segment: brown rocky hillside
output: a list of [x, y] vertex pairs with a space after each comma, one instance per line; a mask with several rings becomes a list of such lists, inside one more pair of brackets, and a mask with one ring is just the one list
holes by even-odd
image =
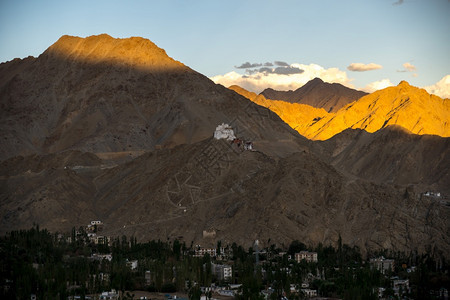
[[343, 172], [381, 184], [388, 183], [399, 185], [415, 186], [418, 191], [438, 191], [446, 195], [450, 194], [450, 149], [450, 138], [444, 138], [433, 135], [419, 135], [411, 134], [402, 127], [393, 125], [373, 133], [369, 133], [363, 130], [348, 129], [325, 141], [319, 142], [314, 144], [316, 151], [322, 154], [323, 158], [329, 155], [327, 161]]
[[[433, 135], [421, 135], [413, 134], [399, 125], [391, 125], [372, 133], [359, 129], [347, 129], [331, 138], [324, 141], [318, 141], [312, 144], [313, 152], [323, 159], [330, 163], [342, 172], [379, 183], [389, 183], [420, 186], [420, 190], [430, 189], [450, 193], [448, 182], [450, 182], [450, 150], [449, 139]], [[322, 118], [332, 118], [334, 114], [327, 113], [322, 109], [318, 109], [311, 106], [275, 100], [268, 100], [264, 96], [249, 92], [237, 86], [230, 86], [231, 89], [244, 96], [256, 103], [270, 109], [276, 113], [287, 123], [301, 134], [307, 136], [309, 129]]]
[[294, 91], [277, 91], [269, 88], [260, 93], [268, 99], [275, 100], [280, 100], [291, 103], [296, 103], [309, 105], [316, 108], [322, 108], [328, 112], [335, 112], [346, 105], [359, 99], [367, 94], [367, 93], [349, 88], [337, 83], [328, 83], [323, 81], [319, 78], [315, 78], [296, 90]]
[[231, 122], [240, 127], [241, 135], [245, 135], [254, 140], [283, 140], [290, 152], [297, 150], [297, 142], [291, 142], [299, 136], [269, 110], [253, 104], [246, 99], [214, 83], [207, 78], [167, 56], [165, 52], [150, 41], [142, 38], [116, 39], [106, 35], [84, 38], [64, 36], [37, 58], [11, 61], [0, 65], [0, 131], [3, 135], [0, 150], [0, 160], [17, 155], [27, 155], [35, 153], [51, 153], [66, 150], [79, 150], [96, 153], [136, 151], [145, 151], [199, 141], [211, 136], [218, 124]]
[[[235, 242], [248, 246], [257, 238], [264, 246], [274, 243], [288, 245], [294, 238], [310, 244], [335, 243], [340, 235], [346, 243], [359, 246], [363, 251], [384, 248], [406, 251], [416, 249], [421, 252], [433, 249], [434, 253], [444, 255], [450, 251], [448, 236], [450, 210], [433, 199], [422, 197], [411, 188], [375, 183], [365, 180], [347, 177], [313, 155], [302, 151], [283, 158], [270, 157], [259, 151], [233, 151], [227, 142], [210, 139], [198, 143], [147, 153], [127, 163], [110, 168], [85, 157], [89, 165], [84, 166], [79, 160], [76, 166], [47, 168], [35, 166], [38, 162], [53, 161], [54, 154], [43, 157], [26, 157], [22, 159], [30, 169], [23, 168], [12, 175], [7, 167], [11, 162], [3, 162], [1, 226], [2, 230], [30, 227], [34, 222], [52, 230], [69, 230], [75, 224], [85, 224], [94, 219], [104, 220], [105, 234], [114, 236], [124, 234], [137, 236], [139, 240], [177, 238], [204, 245], [215, 245], [217, 240], [227, 243]], [[220, 157], [216, 164], [207, 164], [216, 156]], [[79, 154], [66, 153], [72, 157], [82, 158]]]
[[[376, 249], [415, 250], [448, 257], [450, 251], [448, 198], [423, 197], [423, 191], [442, 188], [448, 181], [448, 139], [425, 135], [420, 136], [388, 129], [387, 124], [381, 132], [371, 133], [348, 130], [326, 141], [310, 141], [282, 121], [291, 122], [280, 113], [281, 118], [267, 107], [281, 112], [290, 104], [294, 109], [287, 116], [295, 118], [295, 111], [307, 111], [298, 122], [321, 113], [323, 117], [307, 121], [318, 123], [326, 119], [332, 121], [339, 113], [331, 113], [307, 105], [276, 102], [259, 95], [248, 94], [257, 104], [231, 90], [215, 84], [203, 75], [168, 57], [162, 49], [143, 38], [115, 39], [106, 35], [84, 38], [64, 36], [37, 58], [18, 59], [0, 64], [0, 233], [37, 224], [52, 231], [66, 231], [86, 224], [92, 220], [102, 220], [105, 224], [104, 234], [112, 236], [134, 235], [141, 241], [152, 239], [178, 239], [203, 245], [216, 245], [218, 240], [250, 246], [256, 238], [264, 245], [288, 245], [294, 238], [309, 244], [334, 244], [341, 234], [344, 243], [359, 246], [363, 251]], [[253, 142], [253, 150], [244, 150], [229, 141], [213, 139], [215, 127], [227, 122], [240, 139]], [[408, 89], [389, 98], [398, 113], [417, 102], [412, 95], [407, 102]], [[374, 123], [386, 107], [377, 108], [385, 99], [381, 90], [379, 100], [370, 104]], [[356, 115], [359, 102], [369, 95], [346, 107]]]

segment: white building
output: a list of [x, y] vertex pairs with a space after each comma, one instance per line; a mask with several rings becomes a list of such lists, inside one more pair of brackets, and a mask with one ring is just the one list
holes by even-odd
[[217, 253], [217, 252], [216, 248], [206, 248], [198, 247], [195, 249], [195, 253], [194, 256], [197, 257], [201, 257], [205, 255], [205, 254], [209, 254], [211, 258], [212, 257], [216, 257]]
[[230, 125], [223, 123], [222, 124], [217, 126], [214, 134], [214, 138], [219, 140], [220, 139], [225, 139], [229, 141], [232, 141], [237, 138], [236, 137], [232, 128]]
[[392, 259], [386, 259], [382, 256], [378, 258], [374, 258], [370, 259], [371, 266], [377, 269], [383, 274], [385, 274], [388, 270], [392, 271], [394, 266], [394, 260]]
[[317, 252], [301, 251], [300, 252], [295, 254], [295, 258], [296, 262], [300, 263], [303, 259], [304, 260], [307, 262], [318, 262]]

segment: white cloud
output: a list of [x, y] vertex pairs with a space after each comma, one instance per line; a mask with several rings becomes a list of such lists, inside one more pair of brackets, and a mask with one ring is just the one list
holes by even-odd
[[426, 90], [430, 93], [438, 96], [444, 99], [446, 98], [450, 98], [450, 75], [446, 75], [439, 81], [436, 84], [429, 86], [423, 88]]
[[252, 92], [259, 93], [267, 88], [272, 88], [276, 90], [295, 90], [302, 86], [309, 81], [317, 77], [322, 79], [323, 81], [331, 83], [340, 83], [350, 88], [354, 88], [345, 71], [342, 71], [337, 68], [330, 68], [326, 69], [319, 65], [315, 64], [306, 65], [295, 63], [290, 65], [290, 68], [297, 68], [305, 71], [301, 73], [285, 75], [286, 74], [264, 73], [258, 72], [246, 75], [242, 75], [236, 72], [230, 72], [223, 75], [219, 75], [209, 78], [212, 80], [227, 87], [233, 85], [238, 85]]
[[348, 70], [353, 71], [361, 72], [374, 70], [379, 69], [383, 68], [382, 67], [381, 65], [373, 63], [366, 64], [360, 63], [351, 63], [347, 68]]
[[390, 86], [393, 86], [392, 82], [388, 79], [381, 79], [383, 80], [376, 81], [369, 84], [365, 86], [362, 90], [366, 92], [371, 93], [378, 90], [383, 89]]
[[416, 70], [416, 67], [408, 62], [407, 62], [403, 64], [403, 66], [407, 71], [412, 72]]

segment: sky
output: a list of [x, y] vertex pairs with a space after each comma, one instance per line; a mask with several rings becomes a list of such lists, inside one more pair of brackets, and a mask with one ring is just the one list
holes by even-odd
[[280, 90], [296, 89], [315, 77], [319, 77], [325, 81], [341, 83], [349, 87], [371, 92], [406, 80], [412, 85], [425, 88], [431, 92], [445, 98], [450, 98], [450, 0], [260, 0], [256, 1], [234, 0], [133, 0], [59, 1], [37, 0], [0, 0], [0, 62], [31, 56], [38, 56], [65, 34], [83, 37], [105, 33], [117, 38], [139, 36], [149, 39], [166, 51], [168, 55], [197, 71], [226, 86], [237, 84], [251, 91], [258, 93], [269, 87]]

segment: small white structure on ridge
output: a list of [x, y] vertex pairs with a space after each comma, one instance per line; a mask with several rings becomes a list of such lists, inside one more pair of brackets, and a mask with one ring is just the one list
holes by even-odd
[[218, 125], [215, 131], [214, 136], [215, 139], [225, 139], [229, 141], [232, 141], [237, 138], [235, 137], [234, 132], [231, 126], [227, 125], [229, 124], [222, 123], [221, 125]]

